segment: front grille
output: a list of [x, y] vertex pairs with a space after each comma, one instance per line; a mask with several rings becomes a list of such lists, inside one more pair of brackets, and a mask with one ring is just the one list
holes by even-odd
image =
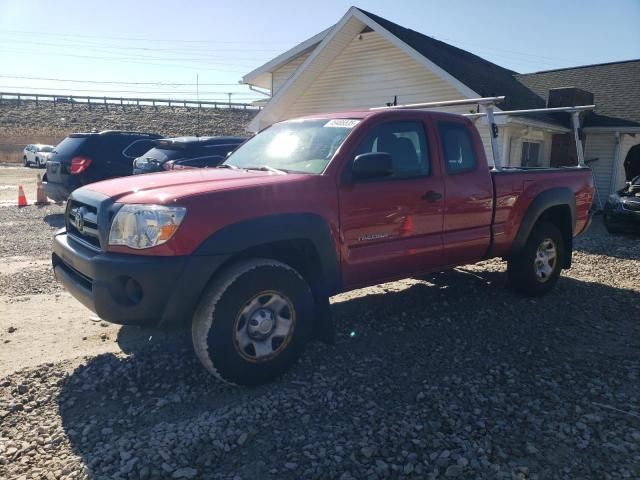
[[632, 211], [640, 212], [640, 201], [625, 201], [627, 202], [622, 202], [622, 205], [624, 209]]
[[67, 214], [66, 225], [68, 234], [73, 238], [94, 249], [100, 250], [101, 246], [100, 243], [98, 227], [98, 214], [97, 207], [71, 199], [67, 208]]

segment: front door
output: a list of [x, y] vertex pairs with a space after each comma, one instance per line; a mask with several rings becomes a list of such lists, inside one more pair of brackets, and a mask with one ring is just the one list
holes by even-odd
[[442, 232], [444, 197], [444, 190], [440, 167], [427, 140], [424, 123], [418, 119], [387, 122], [377, 125], [364, 137], [350, 160], [348, 169], [357, 155], [370, 152], [385, 152], [391, 154], [393, 171], [390, 176], [368, 180], [353, 181], [341, 186], [339, 193], [342, 242], [343, 280], [347, 288], [389, 280], [427, 269], [439, 263], [442, 252]]

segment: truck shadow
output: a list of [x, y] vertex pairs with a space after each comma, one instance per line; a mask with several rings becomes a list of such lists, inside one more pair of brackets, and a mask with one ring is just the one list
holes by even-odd
[[56, 228], [60, 228], [64, 227], [65, 223], [64, 222], [64, 214], [62, 213], [57, 213], [55, 214], [48, 214], [44, 216], [43, 221], [49, 225], [50, 226]]
[[[238, 388], [224, 384], [208, 374], [190, 352], [188, 331], [158, 334], [157, 343], [139, 342], [144, 336], [131, 327], [123, 328], [119, 343], [131, 356], [100, 355], [87, 361], [63, 381], [57, 402], [68, 441], [94, 476], [138, 478], [144, 465], [152, 478], [170, 477], [174, 468], [194, 466], [204, 478], [229, 469], [249, 478], [263, 478], [271, 468], [281, 468], [288, 460], [286, 442], [313, 443], [329, 446], [337, 439], [359, 439], [365, 431], [388, 421], [397, 426], [419, 420], [425, 424], [424, 438], [436, 431], [470, 441], [488, 441], [494, 449], [522, 444], [526, 429], [539, 428], [519, 418], [516, 428], [505, 431], [476, 427], [482, 423], [516, 422], [514, 410], [493, 404], [492, 396], [499, 395], [544, 417], [537, 406], [552, 418], [564, 415], [573, 421], [575, 416], [567, 406], [600, 401], [588, 379], [616, 378], [618, 393], [640, 394], [636, 377], [627, 376], [627, 360], [640, 352], [638, 324], [630, 313], [640, 308], [640, 293], [563, 277], [554, 292], [542, 299], [523, 298], [509, 291], [503, 272], [463, 269], [385, 285], [335, 298], [332, 308], [337, 324], [336, 345], [312, 344], [298, 364], [278, 382], [251, 388]], [[559, 445], [549, 449], [538, 446], [547, 466], [564, 465], [575, 455], [612, 461], [594, 446], [579, 451]], [[468, 422], [477, 422], [467, 431], [455, 419], [463, 405], [476, 405]], [[564, 381], [567, 372], [584, 372], [585, 384]], [[259, 405], [280, 405], [277, 416], [271, 414]], [[608, 422], [601, 422], [599, 435], [612, 435]], [[301, 478], [298, 472], [279, 472], [277, 478]], [[390, 449], [411, 448], [400, 437]], [[366, 424], [352, 423], [366, 411]], [[366, 462], [357, 450], [343, 455], [357, 455], [357, 462]], [[618, 368], [609, 368], [613, 357]]]

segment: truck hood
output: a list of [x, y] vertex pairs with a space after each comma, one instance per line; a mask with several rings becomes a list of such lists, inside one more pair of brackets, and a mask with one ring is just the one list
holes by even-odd
[[129, 176], [90, 184], [84, 188], [110, 197], [115, 201], [124, 203], [163, 204], [171, 203], [187, 197], [204, 194], [216, 191], [241, 189], [270, 184], [284, 184], [296, 181], [309, 176], [301, 174], [289, 174], [285, 175], [269, 172], [250, 170], [215, 169], [198, 169]]

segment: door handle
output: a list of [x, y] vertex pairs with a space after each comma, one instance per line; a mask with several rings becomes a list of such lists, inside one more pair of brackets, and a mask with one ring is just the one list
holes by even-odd
[[439, 193], [434, 191], [429, 191], [420, 197], [424, 200], [431, 203], [436, 201], [442, 198], [442, 194]]

